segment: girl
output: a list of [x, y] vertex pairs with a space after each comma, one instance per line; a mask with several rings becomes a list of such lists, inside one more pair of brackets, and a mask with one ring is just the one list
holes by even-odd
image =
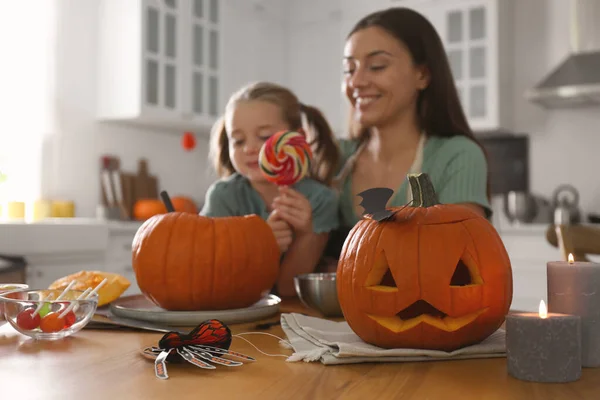
[[442, 42], [431, 23], [419, 13], [407, 8], [391, 8], [370, 14], [358, 22], [347, 37], [344, 53], [344, 88], [353, 112], [353, 123], [357, 129], [351, 132], [349, 140], [341, 140], [340, 147], [344, 164], [337, 182], [340, 189], [340, 229], [329, 244], [327, 254], [337, 258], [349, 229], [359, 220], [363, 211], [356, 194], [373, 187], [388, 187], [396, 191], [388, 206], [401, 206], [411, 201], [406, 178], [407, 173], [428, 172], [441, 203], [458, 203], [470, 208], [480, 215], [489, 217], [491, 213], [487, 164], [484, 152], [474, 137], [464, 114]]
[[[296, 275], [313, 271], [321, 258], [330, 231], [338, 227], [338, 207], [336, 194], [329, 186], [338, 161], [338, 150], [330, 127], [320, 111], [315, 108], [302, 104], [292, 92], [281, 86], [266, 82], [258, 82], [242, 88], [229, 99], [224, 115], [215, 126], [211, 135], [211, 158], [220, 179], [208, 189], [201, 215], [214, 217], [256, 214], [263, 217], [272, 228], [281, 251], [284, 255], [276, 288], [281, 296], [291, 296], [295, 295], [293, 279]], [[263, 144], [272, 134], [284, 130], [304, 131], [313, 151], [312, 176], [302, 180], [291, 187], [278, 187], [264, 178], [259, 168], [259, 152]], [[309, 125], [303, 129], [303, 115]]]

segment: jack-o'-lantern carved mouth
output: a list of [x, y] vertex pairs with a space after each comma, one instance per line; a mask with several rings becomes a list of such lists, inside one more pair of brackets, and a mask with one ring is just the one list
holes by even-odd
[[[366, 314], [372, 319], [382, 326], [396, 333], [406, 331], [422, 323], [426, 323], [436, 327], [441, 330], [450, 332], [455, 331], [471, 323], [480, 315], [487, 311], [487, 307], [466, 315], [455, 317], [451, 317], [436, 308], [421, 298], [395, 315], [388, 317]], [[389, 267], [385, 254], [381, 251], [367, 279], [367, 289], [380, 292], [400, 292]], [[466, 253], [457, 263], [455, 270], [450, 281], [450, 287], [461, 287], [481, 285], [483, 281], [476, 266], [471, 258]]]
[[[486, 308], [477, 311], [460, 317], [450, 317], [429, 304], [423, 300], [419, 300], [399, 313], [395, 316], [389, 317], [385, 317], [366, 314], [379, 324], [396, 333], [409, 330], [421, 323], [426, 323], [435, 327], [441, 330], [450, 332], [455, 331], [473, 322], [476, 318], [487, 310]], [[418, 315], [409, 318], [408, 315], [414, 314], [417, 309]]]

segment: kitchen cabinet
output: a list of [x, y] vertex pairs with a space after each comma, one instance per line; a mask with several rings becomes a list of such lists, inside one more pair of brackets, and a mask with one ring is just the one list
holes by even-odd
[[105, 271], [110, 272], [117, 273], [123, 276], [130, 281], [131, 285], [123, 294], [123, 296], [136, 294], [140, 294], [141, 292], [137, 284], [135, 274], [132, 265], [132, 245], [133, 239], [137, 230], [141, 224], [134, 223], [130, 223], [126, 226], [122, 226], [118, 228], [113, 227], [109, 227], [109, 235], [105, 263]]
[[547, 224], [532, 224], [521, 227], [509, 228], [499, 231], [499, 232], [511, 261], [513, 277], [513, 298], [511, 309], [533, 312], [537, 312], [541, 300], [547, 301], [547, 287], [546, 266], [547, 262], [561, 259], [559, 249], [552, 246], [546, 241], [545, 235]]
[[51, 283], [60, 278], [84, 270], [105, 270], [104, 257], [104, 253], [98, 252], [81, 254], [73, 253], [40, 255], [30, 256], [26, 257], [28, 264], [26, 268], [26, 283], [33, 289], [41, 289], [48, 288]]
[[103, 121], [118, 121], [162, 128], [179, 133], [183, 130], [208, 132], [219, 112], [219, 91], [221, 76], [221, 38], [219, 0], [101, 0], [99, 4], [99, 45], [97, 118]]
[[514, 51], [514, 0], [413, 0], [395, 1], [391, 0], [390, 5], [410, 7], [418, 11], [428, 18], [438, 32], [444, 45], [464, 110], [472, 129], [481, 132], [501, 129], [512, 130], [514, 126], [512, 107], [513, 91]]
[[[501, 130], [514, 130], [513, 96], [514, 46], [514, 0], [387, 0], [365, 1], [359, 0], [333, 1], [320, 8], [321, 14], [302, 13], [304, 2], [292, 7], [290, 37], [291, 48], [289, 58], [294, 62], [289, 66], [291, 88], [302, 94], [303, 101], [315, 103], [327, 113], [327, 117], [339, 136], [346, 136], [348, 124], [349, 106], [343, 93], [335, 89], [336, 94], [322, 96], [324, 86], [328, 91], [343, 81], [341, 54], [348, 34], [353, 26], [362, 18], [372, 12], [392, 7], [406, 7], [413, 8], [428, 18], [439, 34], [446, 51], [464, 110], [472, 129], [478, 132]], [[312, 46], [298, 46], [307, 39]], [[315, 59], [328, 61], [315, 64]], [[320, 72], [313, 72], [317, 64]]]

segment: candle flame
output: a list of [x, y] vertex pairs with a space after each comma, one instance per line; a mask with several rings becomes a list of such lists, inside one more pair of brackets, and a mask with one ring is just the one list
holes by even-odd
[[570, 264], [574, 263], [574, 257], [572, 253], [569, 253], [568, 258], [568, 263]]
[[544, 319], [547, 318], [547, 308], [545, 303], [542, 299], [540, 302], [539, 309], [539, 314], [540, 318]]

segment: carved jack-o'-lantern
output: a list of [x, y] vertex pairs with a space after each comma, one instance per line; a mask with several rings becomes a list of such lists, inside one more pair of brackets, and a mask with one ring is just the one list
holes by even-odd
[[[501, 326], [512, 301], [512, 276], [510, 260], [499, 235], [489, 222], [468, 208], [460, 205], [439, 204], [429, 177], [425, 174], [408, 175], [414, 201], [411, 207], [383, 209], [368, 216], [357, 223], [346, 239], [337, 269], [337, 285], [339, 301], [346, 320], [355, 333], [368, 343], [387, 348], [418, 348], [450, 351], [479, 342], [486, 338]], [[374, 201], [363, 194], [363, 206], [369, 211], [366, 205]]]

